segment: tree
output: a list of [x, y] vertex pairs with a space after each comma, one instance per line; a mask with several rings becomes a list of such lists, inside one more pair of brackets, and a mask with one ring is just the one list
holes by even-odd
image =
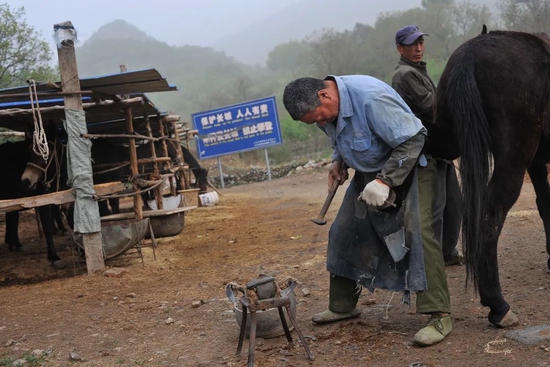
[[505, 27], [510, 30], [532, 32], [543, 32], [550, 33], [550, 0], [499, 0], [497, 6], [500, 10], [500, 15]]
[[454, 36], [458, 38], [461, 43], [481, 33], [483, 23], [487, 25], [491, 22], [491, 13], [487, 7], [474, 4], [472, 4], [470, 0], [463, 0], [462, 2], [455, 4], [451, 11], [452, 15], [451, 19], [452, 19], [453, 30]]
[[308, 56], [311, 51], [311, 45], [305, 41], [291, 41], [275, 46], [268, 56], [267, 65], [271, 71], [284, 75], [290, 75], [295, 78], [302, 75], [308, 74], [309, 70], [308, 60]]
[[11, 9], [8, 4], [0, 4], [0, 88], [24, 84], [26, 80], [31, 78], [39, 81], [51, 81], [58, 78], [50, 63], [51, 59], [51, 53], [48, 45], [45, 41], [41, 39], [41, 33], [36, 31], [33, 27], [29, 25], [23, 17], [25, 15], [25, 11], [23, 7], [16, 9]]
[[440, 5], [447, 6], [452, 5], [454, 4], [454, 0], [422, 0], [422, 7], [424, 7], [426, 9], [434, 5]]
[[315, 75], [324, 75], [329, 74], [340, 75], [356, 73], [360, 65], [362, 57], [362, 52], [360, 46], [360, 41], [356, 39], [355, 34], [349, 31], [338, 32], [333, 29], [325, 29], [312, 33], [307, 39], [311, 46], [311, 51], [309, 55], [309, 61], [313, 68]]

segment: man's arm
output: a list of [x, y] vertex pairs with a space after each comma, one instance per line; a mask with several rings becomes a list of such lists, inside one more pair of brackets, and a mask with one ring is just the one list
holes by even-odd
[[413, 72], [407, 72], [402, 74], [399, 79], [392, 81], [392, 86], [411, 108], [418, 118], [420, 118], [425, 126], [429, 129], [428, 125], [433, 124], [433, 105], [435, 96], [432, 90], [426, 88], [422, 80]]
[[421, 123], [406, 107], [401, 99], [390, 94], [380, 94], [366, 109], [367, 121], [376, 135], [393, 148], [389, 158], [385, 163], [377, 178], [366, 185], [360, 197], [362, 200], [366, 201], [368, 205], [379, 206], [383, 205], [389, 194], [390, 188], [401, 185], [415, 165], [424, 145], [426, 137], [426, 130]]
[[424, 127], [419, 133], [401, 144], [393, 150], [390, 157], [385, 163], [381, 172], [377, 174], [377, 179], [378, 179], [390, 187], [395, 187], [401, 185], [407, 177], [410, 172], [414, 167], [416, 163], [424, 145], [426, 137], [426, 130]]

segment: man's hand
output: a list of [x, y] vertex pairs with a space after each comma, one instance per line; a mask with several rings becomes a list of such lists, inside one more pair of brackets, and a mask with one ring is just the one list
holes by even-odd
[[367, 184], [359, 198], [361, 200], [365, 201], [369, 205], [377, 207], [381, 207], [389, 197], [390, 187], [381, 181], [376, 179]]
[[346, 169], [342, 169], [343, 165], [343, 163], [338, 161], [333, 161], [332, 163], [329, 171], [328, 188], [330, 190], [335, 180], [339, 182], [339, 185], [342, 185], [348, 178], [348, 174], [347, 167], [346, 165]]

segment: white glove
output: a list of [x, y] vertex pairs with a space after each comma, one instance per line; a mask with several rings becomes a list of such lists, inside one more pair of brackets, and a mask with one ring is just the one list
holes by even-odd
[[378, 207], [382, 206], [388, 198], [390, 190], [390, 187], [378, 180], [373, 180], [366, 185], [360, 197], [360, 199], [364, 201], [369, 205], [373, 206]]

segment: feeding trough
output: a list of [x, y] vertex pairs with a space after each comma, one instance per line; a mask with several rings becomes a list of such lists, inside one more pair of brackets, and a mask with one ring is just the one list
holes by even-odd
[[175, 196], [168, 196], [162, 197], [163, 209], [159, 210], [155, 200], [151, 200], [147, 202], [148, 206], [151, 210], [144, 211], [142, 214], [150, 219], [152, 229], [155, 237], [161, 238], [178, 235], [184, 229], [185, 210], [187, 209], [182, 205], [184, 204], [183, 195], [180, 194]]
[[[184, 229], [184, 212], [196, 208], [196, 206], [183, 206], [184, 202], [183, 195], [178, 195], [174, 197], [165, 197], [163, 201], [163, 206], [166, 205], [163, 209], [151, 210], [143, 210], [142, 213], [143, 218], [149, 219], [149, 222], [152, 229], [152, 233], [155, 238], [174, 236], [178, 235]], [[125, 212], [101, 217], [101, 221], [107, 223], [115, 221], [132, 219], [136, 216], [134, 212]], [[145, 240], [152, 237], [149, 231], [145, 233]], [[149, 202], [150, 205], [156, 208], [156, 203]]]
[[[140, 220], [130, 219], [125, 219], [113, 221], [102, 222], [101, 234], [103, 245], [104, 255], [106, 259], [112, 258], [122, 254], [131, 248], [138, 247], [143, 239], [144, 239], [149, 235], [150, 229], [150, 221], [148, 217]], [[82, 235], [76, 232], [73, 236], [74, 242], [84, 251], [84, 246], [82, 240]]]
[[[178, 208], [171, 210], [167, 210], [149, 211], [151, 212], [144, 211], [144, 216], [148, 214], [156, 214], [149, 217], [154, 236], [158, 238], [175, 236], [182, 232], [184, 225], [185, 214], [184, 212], [188, 208]], [[146, 238], [150, 238], [147, 235]]]

